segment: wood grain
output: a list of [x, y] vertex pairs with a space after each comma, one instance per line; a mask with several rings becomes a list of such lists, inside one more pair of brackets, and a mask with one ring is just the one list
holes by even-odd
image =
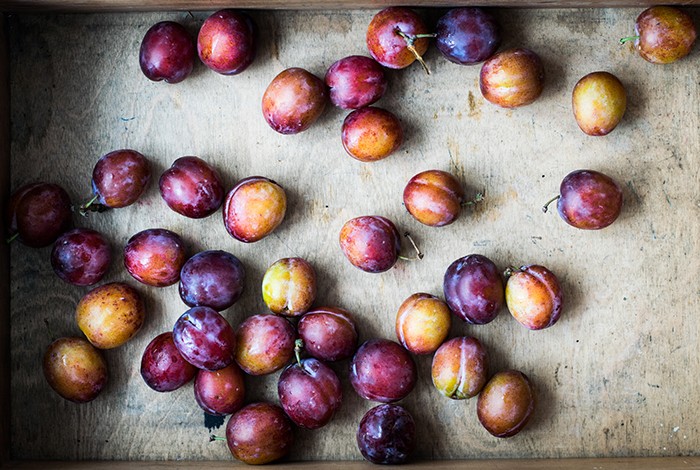
[[[70, 11], [85, 12], [163, 11], [167, 10], [194, 11], [214, 10], [222, 8], [271, 9], [296, 10], [342, 9], [378, 9], [391, 6], [437, 7], [460, 6], [478, 6], [524, 8], [592, 8], [617, 7], [638, 7], [654, 5], [658, 3], [653, 0], [491, 0], [451, 0], [447, 1], [415, 0], [408, 2], [397, 0], [376, 1], [372, 0], [355, 0], [350, 2], [335, 0], [246, 0], [233, 2], [224, 0], [151, 0], [147, 2], [134, 0], [0, 0], [0, 11], [23, 12], [52, 11], [66, 12]], [[700, 0], [674, 0], [673, 5], [700, 5]]]
[[[630, 33], [639, 10], [598, 10], [509, 10], [499, 12], [506, 47], [525, 45], [542, 55], [548, 79], [543, 97], [529, 107], [507, 111], [484, 102], [478, 90], [478, 67], [459, 67], [442, 59], [434, 48], [426, 56], [434, 74], [427, 76], [417, 67], [389, 73], [389, 92], [378, 104], [398, 114], [405, 127], [406, 141], [399, 153], [375, 164], [362, 164], [346, 156], [340, 143], [340, 125], [346, 113], [329, 107], [319, 122], [300, 136], [280, 136], [269, 129], [260, 115], [260, 98], [267, 83], [283, 68], [300, 65], [321, 76], [333, 61], [348, 54], [365, 54], [364, 33], [372, 11], [254, 12], [262, 34], [258, 58], [251, 68], [237, 77], [223, 77], [198, 66], [192, 77], [177, 85], [148, 82], [138, 69], [138, 46], [149, 25], [166, 19], [182, 21], [194, 32], [207, 14], [21, 15], [11, 17], [12, 187], [34, 180], [49, 180], [63, 184], [76, 203], [89, 197], [91, 168], [100, 155], [117, 148], [134, 148], [149, 156], [156, 176], [181, 155], [200, 155], [221, 170], [228, 188], [242, 177], [260, 174], [277, 180], [289, 193], [289, 212], [276, 233], [256, 244], [241, 244], [227, 235], [219, 214], [203, 220], [187, 220], [166, 208], [154, 183], [136, 205], [76, 221], [108, 234], [116, 261], [104, 282], [122, 280], [136, 286], [146, 298], [149, 315], [142, 332], [123, 347], [106, 352], [112, 378], [101, 398], [80, 407], [59, 398], [47, 386], [38, 367], [45, 347], [58, 336], [80, 334], [73, 319], [75, 305], [87, 289], [67, 286], [54, 275], [48, 261], [50, 249], [33, 250], [14, 244], [11, 254], [12, 377], [12, 458], [74, 460], [231, 460], [225, 444], [210, 441], [190, 385], [168, 395], [149, 390], [139, 375], [140, 354], [154, 335], [169, 329], [184, 310], [175, 286], [159, 289], [138, 285], [121, 267], [121, 250], [130, 235], [157, 225], [183, 234], [191, 253], [206, 249], [226, 249], [242, 259], [248, 274], [246, 295], [224, 315], [235, 326], [249, 315], [265, 311], [259, 288], [264, 270], [280, 257], [304, 256], [319, 270], [319, 304], [339, 305], [353, 312], [360, 321], [361, 338], [394, 337], [394, 317], [401, 302], [413, 292], [441, 293], [443, 272], [455, 258], [481, 252], [501, 266], [543, 263], [559, 276], [565, 291], [565, 311], [555, 327], [537, 333], [524, 330], [504, 311], [493, 323], [478, 327], [454, 321], [452, 335], [475, 334], [489, 350], [492, 371], [516, 367], [531, 376], [540, 402], [529, 428], [513, 439], [499, 440], [485, 433], [475, 417], [475, 401], [444, 400], [430, 384], [430, 357], [416, 357], [420, 383], [402, 404], [415, 416], [420, 434], [416, 459], [552, 458], [697, 455], [700, 448], [699, 318], [700, 238], [700, 116], [700, 52], [670, 66], [653, 66], [616, 40]], [[556, 214], [539, 211], [567, 173], [580, 167], [604, 171], [622, 183], [626, 206], [616, 224], [596, 233], [569, 228]], [[339, 229], [347, 219], [364, 214], [383, 214], [414, 235], [426, 255], [422, 262], [400, 263], [388, 273], [373, 276], [351, 267], [336, 245]], [[401, 204], [402, 188], [415, 173], [432, 168], [453, 171], [471, 194], [485, 189], [486, 202], [443, 229], [424, 228], [411, 219]], [[596, 69], [614, 72], [629, 89], [629, 108], [621, 126], [605, 138], [582, 135], [571, 114], [570, 93], [578, 78]], [[344, 404], [334, 421], [320, 431], [298, 431], [291, 460], [357, 460], [354, 431], [363, 413], [374, 404], [361, 400], [347, 384], [347, 362], [333, 365], [343, 379]], [[276, 400], [276, 375], [248, 380], [248, 400]]]
[[[467, 470], [477, 470], [487, 468], [494, 470], [511, 470], [515, 468], [522, 470], [589, 470], [613, 468], [623, 470], [640, 470], [653, 469], [676, 470], [690, 470], [700, 468], [700, 459], [691, 457], [669, 457], [671, 458], [573, 459], [539, 460], [540, 459], [476, 460], [415, 462], [402, 466], [402, 468], [440, 470], [462, 469]], [[6, 467], [10, 470], [58, 469], [63, 470], [125, 470], [129, 469], [148, 470], [201, 468], [207, 470], [228, 470], [232, 467], [230, 462], [207, 461], [201, 462], [103, 462], [99, 461], [73, 462], [21, 461], [23, 462], [12, 462]], [[377, 469], [376, 465], [365, 462], [352, 462], [319, 461], [315, 462], [284, 462], [284, 470], [314, 470], [318, 469], [329, 470], [362, 470]]]

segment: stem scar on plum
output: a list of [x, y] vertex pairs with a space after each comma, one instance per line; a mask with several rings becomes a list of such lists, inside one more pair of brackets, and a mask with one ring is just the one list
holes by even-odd
[[548, 208], [550, 204], [559, 199], [560, 199], [561, 195], [557, 195], [545, 203], [546, 204], [542, 207], [542, 211], [545, 213], [549, 212], [548, 211]]
[[522, 268], [518, 268], [514, 266], [509, 266], [509, 267], [505, 269], [503, 275], [506, 279], [510, 277], [515, 273], [523, 271], [523, 269]]
[[397, 26], [395, 29], [396, 34], [403, 38], [405, 40], [407, 49], [412, 53], [421, 65], [426, 73], [426, 74], [430, 75], [431, 71], [425, 62], [422, 57], [417, 51], [414, 45], [417, 39], [428, 38], [435, 38], [437, 34], [419, 34], [410, 36], [405, 33]]
[[398, 258], [407, 261], [415, 261], [423, 259], [424, 255], [419, 248], [409, 233], [405, 231], [404, 235], [409, 241], [416, 252], [416, 257], [409, 257], [398, 255]]

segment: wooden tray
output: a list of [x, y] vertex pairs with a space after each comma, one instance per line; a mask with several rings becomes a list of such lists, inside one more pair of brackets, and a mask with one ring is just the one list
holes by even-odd
[[[148, 82], [138, 68], [138, 46], [148, 26], [165, 19], [181, 21], [195, 31], [214, 2], [169, 3], [165, 6], [196, 11], [73, 15], [14, 15], [8, 18], [9, 72], [0, 75], [3, 204], [12, 188], [36, 179], [61, 183], [77, 204], [90, 195], [91, 168], [100, 155], [117, 148], [136, 148], [152, 160], [155, 179], [178, 156], [197, 155], [218, 166], [229, 189], [240, 178], [261, 173], [285, 186], [290, 202], [286, 220], [272, 236], [248, 246], [227, 235], [219, 213], [198, 222], [179, 216], [165, 206], [154, 183], [135, 206], [75, 221], [108, 234], [116, 261], [104, 281], [126, 280], [147, 298], [148, 319], [140, 334], [124, 347], [106, 353], [111, 375], [108, 387], [95, 402], [77, 407], [51, 392], [39, 370], [44, 349], [55, 337], [80, 334], [73, 319], [75, 304], [88, 289], [65, 285], [51, 272], [48, 249], [35, 250], [16, 244], [0, 251], [3, 327], [2, 458], [14, 468], [94, 468], [96, 460], [196, 461], [206, 468], [228, 468], [231, 458], [224, 443], [211, 443], [190, 385], [169, 395], [150, 391], [139, 375], [140, 356], [148, 341], [169, 328], [185, 309], [174, 287], [158, 289], [137, 284], [121, 266], [121, 250], [130, 235], [146, 228], [165, 227], [183, 235], [192, 254], [204, 249], [225, 249], [242, 259], [248, 272], [246, 295], [224, 315], [234, 326], [247, 316], [265, 311], [259, 292], [264, 269], [280, 257], [303, 256], [314, 264], [321, 280], [317, 304], [342, 305], [358, 316], [362, 340], [379, 336], [392, 339], [397, 306], [411, 293], [423, 291], [441, 295], [442, 274], [454, 259], [472, 253], [486, 254], [500, 266], [540, 263], [557, 273], [565, 289], [565, 310], [559, 323], [548, 331], [528, 332], [505, 312], [487, 326], [468, 326], [455, 319], [451, 335], [472, 334], [484, 342], [490, 354], [492, 372], [515, 367], [531, 376], [540, 402], [529, 428], [514, 438], [499, 441], [483, 431], [475, 416], [475, 401], [450, 401], [439, 396], [430, 381], [430, 357], [417, 357], [418, 388], [401, 403], [416, 417], [420, 434], [416, 460], [458, 460], [450, 463], [417, 465], [454, 468], [466, 465], [465, 459], [563, 459], [469, 463], [473, 466], [577, 468], [614, 465], [678, 468], [700, 467], [700, 391], [698, 384], [700, 213], [700, 51], [673, 65], [653, 66], [616, 40], [631, 33], [640, 9], [504, 10], [497, 12], [504, 30], [504, 47], [525, 46], [537, 51], [545, 62], [547, 82], [543, 96], [531, 106], [509, 111], [485, 103], [478, 90], [479, 67], [460, 67], [444, 60], [434, 48], [425, 56], [434, 73], [428, 77], [417, 67], [390, 73], [389, 92], [378, 104], [396, 113], [405, 125], [406, 141], [399, 153], [376, 164], [362, 164], [346, 156], [338, 138], [345, 113], [329, 106], [317, 125], [297, 136], [281, 136], [270, 130], [260, 115], [260, 98], [266, 85], [281, 69], [299, 65], [322, 77], [330, 63], [349, 54], [367, 54], [363, 34], [375, 10], [252, 12], [261, 32], [257, 61], [245, 73], [234, 77], [219, 76], [199, 64], [190, 78], [178, 85]], [[577, 168], [598, 169], [613, 176], [624, 187], [625, 207], [621, 218], [605, 231], [585, 232], [568, 227], [555, 213], [542, 214], [540, 207], [557, 189], [563, 176]], [[348, 265], [337, 245], [338, 230], [349, 217], [383, 214], [414, 235], [426, 255], [422, 262], [400, 263], [386, 274], [368, 275]], [[413, 174], [432, 167], [452, 171], [471, 193], [485, 189], [486, 202], [448, 227], [433, 230], [415, 223], [400, 203], [403, 187]], [[578, 78], [597, 69], [615, 73], [627, 87], [630, 103], [623, 123], [608, 137], [588, 138], [578, 129], [571, 113], [570, 92]], [[354, 435], [359, 418], [374, 404], [361, 400], [347, 383], [347, 362], [334, 365], [343, 380], [345, 400], [335, 420], [321, 431], [298, 431], [290, 460], [359, 460]], [[137, 3], [5, 2], [9, 7], [127, 9]], [[248, 399], [276, 400], [276, 375], [248, 380]], [[341, 3], [309, 2], [294, 7], [338, 7]], [[321, 462], [296, 467], [332, 468], [349, 464]], [[134, 463], [103, 462], [101, 468], [130, 468]], [[248, 6], [287, 6], [283, 4], [248, 2]], [[441, 13], [431, 9], [425, 16], [434, 21]], [[143, 468], [159, 468], [166, 464], [145, 462]], [[692, 10], [697, 25], [700, 11]]]

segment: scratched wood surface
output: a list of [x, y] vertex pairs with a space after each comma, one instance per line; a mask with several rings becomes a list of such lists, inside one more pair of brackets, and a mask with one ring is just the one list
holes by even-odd
[[[700, 450], [700, 370], [699, 341], [700, 213], [700, 52], [670, 66], [653, 66], [616, 40], [632, 32], [636, 10], [510, 10], [500, 12], [505, 46], [529, 46], [543, 57], [548, 81], [542, 98], [528, 107], [507, 112], [484, 101], [478, 90], [478, 67], [460, 67], [446, 61], [432, 48], [426, 58], [434, 73], [428, 77], [417, 67], [390, 73], [389, 92], [378, 104], [398, 114], [405, 128], [406, 142], [398, 153], [379, 163], [362, 164], [346, 156], [339, 141], [340, 125], [346, 113], [329, 107], [316, 126], [297, 136], [280, 136], [267, 127], [259, 110], [264, 87], [284, 67], [301, 66], [320, 76], [336, 58], [365, 52], [364, 33], [373, 11], [254, 12], [261, 34], [258, 60], [242, 75], [224, 78], [199, 66], [188, 80], [176, 86], [146, 81], [138, 67], [138, 46], [148, 26], [163, 19], [180, 20], [194, 31], [207, 14], [172, 13], [58, 16], [14, 16], [10, 19], [12, 143], [12, 187], [40, 179], [64, 184], [76, 204], [89, 196], [92, 165], [104, 152], [125, 147], [141, 150], [152, 161], [155, 178], [180, 155], [199, 155], [219, 168], [229, 189], [240, 178], [260, 173], [284, 185], [290, 201], [286, 220], [272, 236], [249, 246], [227, 236], [219, 213], [205, 220], [187, 220], [166, 208], [154, 183], [136, 205], [75, 222], [104, 232], [112, 243], [115, 262], [104, 281], [126, 281], [137, 287], [146, 299], [148, 318], [141, 332], [126, 346], [106, 352], [111, 374], [109, 385], [96, 401], [80, 406], [64, 401], [49, 389], [39, 369], [44, 349], [55, 337], [80, 334], [73, 317], [76, 304], [87, 289], [67, 286], [53, 274], [48, 249], [34, 250], [15, 244], [11, 247], [11, 367], [12, 377], [11, 454], [14, 459], [218, 460], [231, 458], [224, 443], [210, 443], [204, 417], [194, 401], [191, 384], [169, 395], [152, 392], [138, 375], [142, 350], [154, 336], [169, 329], [185, 309], [175, 286], [159, 289], [138, 285], [122, 268], [121, 249], [131, 234], [150, 227], [164, 227], [182, 234], [192, 254], [204, 249], [228, 249], [244, 262], [248, 273], [245, 297], [223, 315], [235, 326], [250, 315], [265, 311], [259, 288], [264, 270], [280, 257], [301, 256], [311, 261], [321, 275], [317, 304], [340, 305], [357, 315], [362, 338], [393, 337], [396, 309], [409, 294], [422, 291], [441, 295], [442, 273], [454, 259], [474, 252], [488, 256], [501, 266], [544, 263], [559, 276], [565, 290], [565, 312], [553, 329], [527, 332], [504, 311], [492, 324], [472, 327], [455, 320], [451, 335], [475, 335], [489, 348], [491, 372], [516, 367], [532, 377], [540, 401], [529, 428], [514, 438], [499, 441], [482, 430], [475, 416], [475, 401], [450, 401], [439, 396], [430, 381], [430, 357], [417, 357], [419, 385], [402, 403], [415, 416], [419, 431], [417, 459], [611, 457], [694, 455]], [[543, 214], [539, 207], [556, 192], [563, 176], [578, 168], [595, 168], [613, 176], [624, 188], [625, 207], [619, 220], [605, 231], [585, 232], [568, 227], [555, 213]], [[365, 214], [382, 214], [412, 233], [426, 255], [422, 262], [400, 262], [386, 274], [371, 275], [351, 267], [339, 250], [336, 236], [345, 220]], [[400, 203], [403, 187], [412, 175], [430, 168], [450, 170], [462, 180], [469, 194], [485, 190], [486, 201], [447, 228], [431, 229], [414, 222]], [[579, 131], [570, 111], [570, 90], [580, 77], [595, 70], [613, 71], [627, 87], [630, 105], [621, 126], [605, 138], [589, 138]], [[344, 404], [331, 425], [316, 431], [298, 431], [291, 459], [359, 459], [354, 433], [362, 414], [374, 404], [361, 400], [348, 385], [346, 362], [333, 365], [344, 385]], [[276, 400], [277, 374], [247, 380], [249, 400]], [[440, 13], [425, 12], [432, 21]]]

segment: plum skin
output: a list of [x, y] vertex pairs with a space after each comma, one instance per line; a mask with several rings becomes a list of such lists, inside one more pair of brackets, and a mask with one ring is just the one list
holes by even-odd
[[331, 362], [350, 358], [357, 350], [358, 335], [356, 326], [352, 316], [348, 311], [337, 307], [319, 307], [303, 315], [297, 325], [299, 336], [304, 342], [306, 353], [318, 359]]
[[111, 349], [122, 345], [132, 338], [142, 327], [145, 317], [145, 307], [140, 295], [135, 289], [124, 283], [115, 282], [103, 285], [93, 289], [81, 298], [77, 306], [75, 316], [78, 326], [92, 344], [99, 349]]
[[226, 429], [226, 437], [229, 449], [235, 458], [249, 464], [259, 465], [268, 463], [281, 458], [289, 453], [293, 440], [292, 425], [289, 419], [279, 406], [264, 402], [255, 402], [244, 407], [230, 417]]
[[544, 68], [541, 60], [537, 54], [530, 50], [521, 48], [508, 50], [497, 53], [485, 62], [482, 66], [479, 80], [481, 92], [485, 99], [492, 103], [505, 108], [513, 108], [527, 105], [532, 103], [541, 95], [544, 85]]
[[285, 258], [277, 261], [266, 270], [262, 283], [262, 294], [264, 302], [273, 313], [290, 317], [300, 316], [309, 310], [316, 297], [316, 274], [311, 263], [301, 258]]
[[165, 21], [154, 24], [146, 33], [141, 44], [139, 56], [139, 63], [142, 71], [149, 80], [156, 81], [164, 81], [171, 84], [179, 83], [189, 76], [194, 68], [195, 58], [195, 45], [186, 29], [178, 23], [170, 21]]
[[441, 394], [449, 398], [457, 400], [467, 399], [476, 396], [482, 389], [488, 378], [488, 367], [487, 352], [481, 343], [476, 338], [464, 336], [451, 339], [440, 346], [433, 358], [431, 369], [432, 380], [435, 387]]
[[64, 281], [75, 285], [84, 286], [94, 285], [102, 279], [110, 267], [112, 258], [109, 244], [105, 238], [98, 232], [90, 229], [78, 228], [65, 233], [58, 238], [54, 244], [51, 255], [51, 264], [55, 272]]
[[30, 183], [19, 188], [11, 194], [7, 210], [7, 225], [10, 238], [15, 237], [26, 246], [38, 248], [48, 246], [73, 225], [71, 201], [67, 193], [61, 186], [51, 183]]
[[329, 89], [329, 99], [334, 105], [344, 109], [356, 109], [371, 105], [380, 99], [384, 94], [387, 88], [387, 80], [383, 68], [373, 59], [365, 56], [353, 55], [339, 60], [330, 66], [325, 76], [325, 82]]
[[322, 362], [315, 358], [307, 358], [286, 368], [280, 376], [278, 384], [278, 392], [280, 403], [288, 416], [296, 425], [308, 429], [317, 429], [328, 424], [342, 403], [342, 387], [339, 379], [333, 370]]
[[225, 368], [234, 361], [234, 353], [237, 339], [233, 329], [226, 319], [214, 310], [208, 307], [193, 307], [181, 315], [176, 322], [173, 329], [173, 337], [174, 343], [181, 355], [190, 363], [198, 368], [213, 371]]
[[124, 250], [124, 265], [129, 273], [141, 283], [157, 287], [164, 287], [177, 283], [180, 277], [180, 271], [186, 260], [186, 255], [183, 240], [175, 233], [166, 229], [147, 229], [136, 234], [130, 238]]
[[615, 181], [605, 174], [591, 170], [577, 170], [568, 174], [562, 181], [560, 188], [560, 194], [557, 204], [558, 213], [565, 222], [574, 227], [587, 230], [595, 230], [604, 228], [612, 224], [618, 217], [621, 211], [623, 202], [622, 191]]
[[350, 379], [351, 384], [357, 393], [363, 398], [384, 403], [391, 403], [405, 398], [414, 388], [417, 378], [416, 366], [408, 351], [397, 343], [384, 339], [367, 340], [358, 349], [351, 362]]
[[340, 230], [339, 241], [341, 249], [345, 256], [352, 265], [366, 272], [375, 273], [385, 272], [395, 265], [397, 260], [401, 245], [398, 231], [395, 225], [390, 220], [380, 216], [362, 216], [347, 221]]
[[531, 330], [538, 330], [550, 327], [557, 322], [561, 314], [562, 298], [562, 291], [559, 283], [555, 275], [545, 267], [537, 265], [528, 265], [516, 270], [510, 274], [506, 283], [505, 292], [506, 305], [513, 317], [521, 324]]
[[134, 150], [126, 149], [111, 151], [100, 158], [93, 169], [92, 180], [93, 189], [99, 203], [110, 208], [119, 208], [131, 205], [142, 195], [150, 183], [151, 173], [147, 159], [140, 153]]
[[682, 10], [668, 6], [654, 6], [643, 11], [638, 17], [635, 24], [635, 34], [639, 36], [635, 41], [635, 47], [641, 56], [650, 63], [659, 64], [665, 64], [674, 62], [688, 55], [691, 51], [697, 37], [697, 32], [691, 16]]
[[401, 123], [394, 114], [384, 109], [375, 107], [364, 107], [351, 112], [345, 119], [342, 125], [341, 140], [344, 148], [349, 155], [357, 160], [364, 162], [372, 162], [384, 159], [396, 151], [402, 145], [404, 137]]
[[238, 258], [227, 252], [219, 250], [209, 250], [197, 254], [185, 262], [180, 272], [179, 294], [184, 303], [190, 307], [201, 306], [206, 306], [220, 312], [230, 307], [239, 300], [244, 290], [246, 274], [244, 266]]
[[296, 337], [294, 328], [290, 322], [284, 318], [270, 314], [259, 314], [247, 318], [238, 326], [235, 354], [235, 360], [244, 372], [250, 375], [265, 375], [277, 371], [289, 363], [294, 354], [294, 344]]
[[241, 73], [253, 62], [256, 52], [255, 24], [247, 14], [230, 9], [223, 9], [214, 13], [205, 20], [198, 33], [197, 46], [198, 55], [203, 63], [212, 70], [223, 75], [235, 75]]
[[484, 61], [493, 55], [500, 45], [501, 41], [499, 27], [494, 16], [487, 11], [480, 8], [456, 8], [450, 10], [438, 20], [436, 27], [436, 45], [439, 51], [451, 62], [462, 65], [472, 65]]
[[56, 340], [46, 349], [43, 359], [43, 373], [48, 383], [55, 392], [65, 399], [77, 403], [84, 403], [94, 400], [102, 391], [108, 380], [108, 373], [107, 364], [100, 351], [83, 338], [65, 337]]
[[223, 184], [217, 171], [205, 161], [195, 156], [188, 156], [179, 158], [173, 162], [172, 166], [161, 175], [159, 182], [159, 188], [162, 198], [172, 210], [184, 216], [197, 219], [206, 217], [214, 213], [221, 206], [225, 193]]
[[451, 323], [451, 313], [446, 303], [431, 294], [417, 293], [408, 297], [402, 304], [397, 312], [395, 329], [397, 337], [402, 346], [414, 354], [430, 354], [436, 351], [448, 336]]
[[443, 283], [444, 297], [451, 310], [459, 317], [471, 324], [486, 324], [495, 319], [504, 303], [504, 289], [499, 270], [492, 261], [482, 255], [472, 254], [454, 261], [446, 271]]
[[459, 216], [465, 196], [461, 184], [452, 174], [439, 170], [427, 170], [412, 177], [404, 188], [403, 197], [404, 204], [409, 213], [422, 224], [434, 227], [441, 227], [453, 223]]
[[176, 390], [192, 380], [197, 372], [197, 368], [184, 359], [174, 344], [172, 332], [166, 332], [157, 336], [147, 345], [142, 356], [140, 372], [146, 384], [152, 389], [158, 392], [168, 392]]
[[[398, 69], [406, 68], [416, 60], [415, 56], [407, 47], [406, 41], [397, 33], [397, 29], [409, 37], [421, 34], [429, 34], [428, 30], [422, 19], [411, 9], [400, 7], [390, 7], [382, 10], [373, 17], [367, 29], [366, 38], [367, 46], [371, 55], [378, 63], [387, 68]], [[417, 53], [422, 56], [428, 50], [429, 42], [427, 38], [420, 38], [415, 40], [414, 46]]]
[[290, 68], [283, 71], [272, 80], [265, 91], [262, 98], [262, 111], [265, 119], [272, 129], [281, 134], [296, 134], [307, 130], [320, 116], [325, 108], [328, 94], [325, 83], [319, 78], [302, 68]]
[[415, 423], [411, 415], [401, 406], [390, 404], [383, 404], [370, 409], [363, 417], [358, 427], [356, 438], [359, 449], [365, 459], [376, 464], [397, 464], [404, 463], [415, 449], [416, 441]]
[[489, 380], [480, 393], [477, 403], [477, 416], [483, 427], [491, 434], [496, 437], [503, 438], [510, 437], [518, 433], [525, 427], [535, 408], [535, 395], [529, 378], [520, 371], [510, 370], [497, 373]]
[[284, 189], [274, 181], [264, 177], [255, 176], [243, 179], [228, 193], [224, 204], [223, 215], [224, 224], [229, 234], [236, 239], [245, 243], [250, 243], [258, 241], [272, 233], [283, 221], [286, 211], [287, 200]]
[[581, 130], [585, 133], [592, 136], [603, 136], [612, 132], [622, 119], [626, 109], [627, 98], [624, 86], [616, 76], [607, 72], [601, 71], [591, 73], [580, 79], [575, 86], [572, 93], [572, 107], [574, 116]]
[[200, 369], [197, 373], [195, 378], [194, 391], [195, 400], [202, 409], [209, 414], [217, 416], [222, 416], [234, 413], [240, 409], [244, 404], [245, 392], [245, 386], [243, 373], [237, 364], [234, 362], [223, 368], [215, 371], [211, 371]]

